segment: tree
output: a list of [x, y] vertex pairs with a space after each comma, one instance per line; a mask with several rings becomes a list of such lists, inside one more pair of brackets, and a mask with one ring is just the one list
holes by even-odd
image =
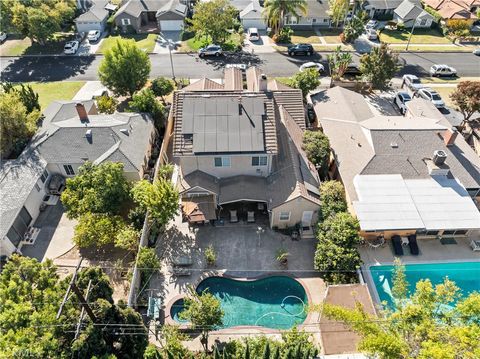
[[335, 25], [337, 28], [339, 24], [339, 23], [343, 21], [345, 18], [349, 8], [349, 0], [329, 0], [329, 9], [328, 13], [332, 21]]
[[137, 91], [141, 89], [147, 82], [151, 67], [150, 59], [146, 53], [137, 47], [134, 40], [128, 39], [119, 39], [113, 47], [105, 52], [104, 57], [99, 67], [98, 74], [102, 84], [113, 91], [116, 95], [131, 96]]
[[134, 227], [130, 226], [125, 226], [124, 228], [120, 229], [116, 236], [115, 241], [115, 246], [122, 249], [126, 250], [130, 252], [135, 252], [138, 246], [140, 237], [140, 233]]
[[219, 300], [209, 292], [205, 291], [199, 294], [190, 286], [187, 297], [184, 298], [185, 308], [180, 314], [181, 319], [188, 320], [194, 330], [199, 329], [201, 330], [201, 342], [206, 353], [208, 350], [208, 336], [210, 331], [222, 325], [224, 313]]
[[345, 193], [344, 188], [341, 182], [332, 180], [330, 181], [325, 181], [320, 184], [321, 208], [320, 210], [322, 219], [326, 219], [335, 214], [347, 211], [347, 204], [345, 198]]
[[113, 114], [117, 108], [118, 102], [116, 99], [112, 97], [107, 95], [103, 95], [96, 99], [97, 106], [100, 113], [111, 114]]
[[468, 36], [470, 32], [471, 24], [468, 20], [454, 19], [452, 19], [448, 21], [447, 25], [448, 33], [454, 37], [454, 41], [458, 38], [464, 37]]
[[344, 27], [343, 36], [346, 43], [352, 43], [364, 32], [365, 28], [365, 24], [368, 20], [368, 16], [364, 11], [360, 11], [357, 15], [352, 17], [351, 21], [349, 21]]
[[78, 175], [72, 178], [68, 178], [66, 182], [66, 188], [61, 196], [61, 200], [65, 208], [69, 218], [77, 218], [83, 214], [88, 213], [99, 213], [118, 214], [121, 206], [129, 197], [129, 185], [123, 174], [123, 163], [104, 162], [98, 165], [86, 161], [79, 169]]
[[144, 89], [137, 92], [132, 96], [132, 101], [129, 102], [129, 111], [139, 112], [143, 113], [147, 113], [151, 115], [155, 122], [158, 129], [164, 124], [160, 122], [163, 118], [163, 112], [164, 108], [160, 102], [156, 99], [155, 95], [151, 89]]
[[398, 55], [391, 52], [386, 44], [382, 43], [379, 47], [372, 48], [371, 52], [362, 56], [360, 60], [360, 69], [365, 79], [370, 82], [373, 88], [385, 88], [398, 69]]
[[8, 93], [0, 93], [0, 124], [1, 134], [0, 146], [1, 153], [7, 156], [13, 152], [18, 155], [30, 138], [35, 132], [36, 128], [36, 124], [40, 115], [39, 111], [35, 110], [28, 114], [26, 107], [22, 103], [20, 95], [15, 90]]
[[262, 14], [267, 24], [271, 27], [275, 34], [278, 34], [281, 29], [283, 28], [285, 16], [289, 15], [298, 18], [302, 15], [300, 14], [307, 15], [307, 0], [291, 0], [287, 1], [283, 0], [265, 0], [264, 5], [263, 14]]
[[359, 267], [361, 263], [360, 255], [354, 246], [360, 243], [360, 238], [358, 234], [359, 228], [358, 221], [348, 213], [342, 212], [327, 218], [319, 225], [317, 236], [318, 242], [314, 262], [315, 269], [321, 271], [324, 279], [329, 283], [337, 284], [342, 283], [350, 283], [356, 281], [356, 271]]
[[1, 84], [3, 91], [7, 93], [13, 92], [17, 93], [20, 97], [21, 101], [25, 107], [28, 114], [29, 114], [35, 111], [40, 111], [41, 109], [39, 102], [39, 97], [37, 93], [33, 89], [31, 85], [27, 84], [20, 84], [19, 86], [15, 86], [11, 83], [6, 82]]
[[480, 111], [480, 81], [463, 81], [458, 84], [456, 89], [450, 94], [450, 98], [457, 107], [464, 117], [463, 123], [468, 122], [472, 115], [476, 112]]
[[320, 83], [318, 71], [317, 69], [309, 68], [294, 75], [291, 79], [289, 85], [294, 88], [301, 89], [304, 99], [305, 99], [309, 92], [316, 89]]
[[[105, 273], [100, 267], [93, 266], [91, 267], [83, 268], [77, 275], [76, 283], [78, 287], [84, 291], [87, 289], [89, 281], [92, 281], [91, 289], [89, 293], [88, 300], [90, 302], [94, 302], [98, 299], [102, 299], [106, 300], [111, 303], [113, 303], [113, 288], [111, 287], [109, 277]], [[72, 278], [68, 275], [68, 279], [64, 281], [67, 282]]]
[[197, 2], [194, 8], [193, 18], [189, 21], [191, 30], [195, 32], [197, 38], [203, 37], [206, 39], [210, 38], [212, 43], [224, 43], [230, 34], [228, 31], [234, 27], [235, 22], [238, 12], [227, 0], [214, 0], [206, 2]]
[[335, 51], [335, 52], [327, 56], [328, 58], [329, 66], [331, 73], [332, 79], [338, 79], [342, 77], [346, 71], [348, 67], [348, 65], [352, 63], [352, 55], [348, 52], [341, 52], [341, 46], [338, 46]]
[[74, 232], [73, 242], [81, 248], [93, 246], [100, 247], [109, 244], [113, 244], [118, 234], [125, 226], [124, 222], [120, 216], [116, 216], [100, 213], [91, 213], [87, 212], [79, 217], [78, 223], [75, 227]]
[[366, 353], [370, 356], [381, 359], [398, 358], [428, 359], [453, 358], [478, 358], [480, 354], [480, 343], [478, 339], [480, 331], [480, 294], [475, 292], [464, 298], [459, 297], [459, 288], [451, 281], [447, 279], [442, 283], [434, 286], [429, 280], [422, 280], [416, 283], [416, 291], [406, 300], [405, 292], [400, 292], [402, 297], [397, 297], [395, 303], [403, 302], [404, 305], [383, 312], [381, 320], [366, 313], [361, 305], [357, 304], [355, 310], [331, 305], [324, 305], [323, 314], [332, 319], [341, 321], [362, 337], [358, 346], [359, 350]]
[[72, 20], [75, 14], [76, 4], [74, 0], [48, 0], [50, 1], [38, 0], [23, 1], [13, 0], [2, 0], [0, 3], [0, 13], [2, 13], [1, 24], [2, 31], [6, 30], [10, 32], [19, 33], [29, 38], [34, 42], [42, 44], [53, 38], [55, 33], [61, 31], [62, 24], [66, 23]]
[[166, 353], [170, 353], [176, 358], [188, 358], [190, 353], [188, 349], [184, 346], [182, 342], [188, 340], [188, 337], [184, 333], [180, 332], [178, 326], [172, 325], [163, 325], [161, 332], [161, 336], [164, 341], [164, 345], [161, 352], [165, 355], [169, 355]]
[[316, 167], [320, 174], [322, 178], [326, 177], [330, 156], [330, 146], [328, 138], [323, 132], [319, 131], [305, 131], [304, 134], [302, 147], [306, 154], [309, 161], [313, 163]]
[[169, 95], [174, 89], [174, 85], [172, 81], [164, 77], [159, 77], [152, 81], [151, 89], [156, 96], [161, 96], [162, 100], [164, 104], [166, 103], [164, 97], [165, 96]]
[[162, 226], [166, 225], [170, 219], [171, 219], [177, 214], [179, 197], [178, 191], [175, 189], [170, 181], [163, 179], [156, 179], [153, 184], [146, 180], [138, 181], [132, 189], [132, 195], [135, 202], [150, 213], [151, 218], [155, 220]]
[[142, 274], [143, 279], [149, 277], [156, 271], [160, 268], [160, 261], [156, 253], [154, 248], [142, 247], [139, 251], [137, 259], [137, 266]]

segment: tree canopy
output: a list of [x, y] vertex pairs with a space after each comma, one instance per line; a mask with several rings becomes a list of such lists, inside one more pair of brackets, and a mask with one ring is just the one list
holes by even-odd
[[79, 217], [78, 223], [75, 227], [73, 241], [77, 245], [81, 248], [84, 248], [92, 246], [98, 247], [110, 244], [114, 244], [119, 233], [121, 230], [125, 229], [125, 225], [121, 217], [117, 215], [110, 215], [102, 213], [93, 213], [87, 212]]
[[461, 81], [457, 86], [455, 90], [450, 94], [450, 98], [457, 107], [464, 117], [464, 122], [468, 122], [472, 115], [476, 112], [480, 112], [480, 81]]
[[363, 55], [360, 59], [360, 69], [365, 79], [371, 83], [372, 87], [380, 89], [385, 88], [396, 72], [398, 68], [398, 55], [392, 52], [384, 42], [378, 47], [373, 47], [370, 53]]
[[320, 210], [322, 219], [326, 219], [333, 215], [338, 214], [336, 213], [346, 212], [347, 208], [347, 204], [345, 198], [345, 193], [344, 188], [341, 182], [333, 180], [329, 181], [325, 181], [320, 184], [321, 208]]
[[333, 79], [338, 79], [342, 77], [345, 73], [347, 69], [349, 64], [352, 63], [352, 57], [351, 53], [347, 52], [341, 52], [341, 46], [338, 46], [335, 50], [335, 52], [327, 56], [329, 64], [331, 75]]
[[149, 88], [145, 88], [135, 93], [132, 97], [132, 101], [129, 102], [129, 111], [147, 113], [151, 115], [158, 129], [163, 126], [163, 112], [164, 108], [162, 104], [157, 100], [153, 91]]
[[305, 99], [309, 92], [315, 89], [319, 86], [320, 82], [318, 71], [317, 69], [310, 68], [303, 71], [299, 72], [292, 77], [289, 83], [290, 86], [301, 90], [303, 96]]
[[68, 218], [77, 218], [86, 213], [95, 213], [118, 214], [122, 203], [129, 198], [129, 185], [123, 174], [123, 163], [106, 162], [96, 165], [90, 162], [85, 162], [79, 169], [78, 175], [72, 178], [68, 178], [66, 182], [66, 188], [61, 197], [61, 201], [65, 207]]
[[319, 131], [308, 131], [307, 129], [304, 133], [302, 148], [303, 148], [310, 162], [314, 164], [318, 170], [321, 177], [325, 178], [328, 167], [330, 155], [330, 146], [328, 138], [323, 132]]
[[162, 96], [162, 100], [165, 104], [165, 102], [164, 96], [166, 96], [171, 93], [174, 89], [174, 85], [172, 81], [164, 77], [159, 77], [152, 81], [151, 89], [156, 96]]
[[99, 67], [98, 73], [102, 84], [111, 90], [117, 95], [126, 96], [131, 96], [137, 91], [141, 89], [147, 82], [151, 67], [150, 59], [146, 53], [137, 47], [134, 40], [130, 39], [119, 39], [111, 49], [107, 50]]
[[265, 0], [263, 7], [263, 16], [265, 20], [269, 27], [271, 27], [275, 34], [278, 34], [284, 25], [284, 19], [287, 14], [289, 14], [298, 18], [302, 15], [306, 15], [307, 11], [307, 0], [291, 0], [287, 1], [283, 0]]
[[352, 18], [344, 27], [343, 35], [344, 41], [348, 43], [352, 43], [364, 32], [365, 28], [365, 24], [368, 20], [367, 14], [363, 11], [360, 11], [354, 16]]
[[342, 20], [343, 22], [345, 18], [349, 8], [349, 0], [329, 0], [328, 2], [329, 6], [329, 10], [328, 13], [332, 21], [335, 25], [337, 28], [339, 24]]

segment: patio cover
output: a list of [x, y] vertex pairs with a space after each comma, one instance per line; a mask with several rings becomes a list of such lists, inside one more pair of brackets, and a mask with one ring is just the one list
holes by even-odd
[[201, 222], [207, 220], [211, 220], [216, 219], [216, 205], [214, 201], [213, 195], [209, 195], [205, 196], [201, 196], [188, 198], [182, 201], [182, 210], [186, 217], [188, 218], [189, 222]]

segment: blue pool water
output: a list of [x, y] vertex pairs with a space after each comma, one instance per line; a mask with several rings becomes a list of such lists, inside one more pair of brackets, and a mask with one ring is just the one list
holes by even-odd
[[[288, 329], [303, 322], [307, 315], [305, 306], [308, 302], [306, 293], [302, 285], [294, 279], [286, 276], [273, 276], [253, 281], [241, 281], [220, 277], [210, 277], [201, 282], [196, 290], [199, 294], [206, 290], [218, 298], [224, 311], [223, 328], [237, 326], [254, 325], [277, 329]], [[179, 314], [183, 309], [183, 300], [179, 300], [173, 304], [170, 314], [173, 319], [180, 323]]]
[[[453, 263], [410, 264], [405, 265], [405, 272], [409, 287], [410, 293], [414, 292], [416, 283], [422, 279], [429, 279], [434, 285], [443, 282], [446, 277], [455, 282], [457, 286], [461, 289], [461, 293], [464, 297], [475, 291], [480, 292], [480, 262], [455, 262]], [[393, 265], [380, 265], [370, 267], [370, 271], [378, 294], [381, 301], [385, 301], [389, 306], [393, 306], [393, 302], [391, 294], [392, 283]]]

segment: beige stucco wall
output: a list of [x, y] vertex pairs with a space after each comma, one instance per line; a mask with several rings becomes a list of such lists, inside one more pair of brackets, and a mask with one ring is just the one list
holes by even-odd
[[[272, 210], [271, 217], [271, 227], [285, 228], [294, 226], [302, 221], [302, 216], [304, 211], [313, 211], [312, 224], [316, 223], [318, 219], [319, 209], [319, 205], [307, 200], [302, 197], [298, 197], [277, 207]], [[279, 221], [280, 212], [290, 212], [290, 219], [287, 221]]]

